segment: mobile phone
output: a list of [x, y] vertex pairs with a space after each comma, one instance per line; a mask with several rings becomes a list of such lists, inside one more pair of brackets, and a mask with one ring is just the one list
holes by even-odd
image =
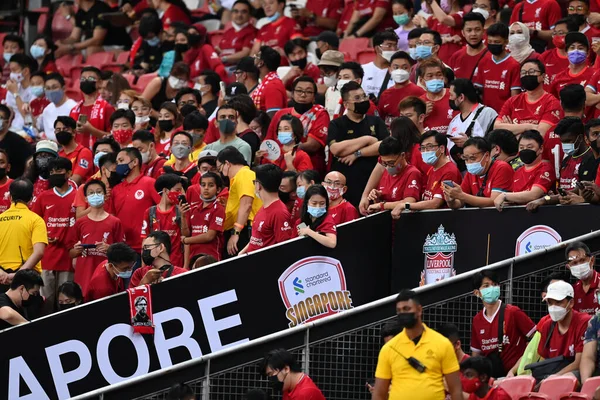
[[585, 188], [585, 184], [584, 186], [582, 182], [577, 182], [576, 184], [577, 188], [581, 189], [579, 190], [584, 190]]
[[182, 204], [187, 204], [187, 200], [185, 194], [184, 196], [183, 194], [178, 196], [178, 201]]
[[168, 265], [164, 265], [158, 269], [163, 272], [169, 270], [167, 269], [171, 268], [171, 265], [170, 265], [166, 264]]
[[225, 96], [226, 94], [226, 86], [224, 82], [222, 80], [220, 83], [220, 90], [222, 94], [222, 96]]
[[302, 223], [298, 225], [297, 228], [299, 230], [307, 227], [308, 226], [304, 223]]
[[564, 197], [565, 196], [567, 196], [567, 193], [561, 188], [559, 188], [557, 189], [560, 195]]
[[450, 187], [454, 187], [454, 183], [450, 180], [446, 180], [442, 182], [444, 183], [444, 184]]
[[80, 125], [84, 125], [87, 122], [88, 118], [86, 114], [80, 114], [78, 118], [78, 122]]
[[95, 248], [98, 246], [95, 244], [81, 244], [81, 246], [85, 249]]

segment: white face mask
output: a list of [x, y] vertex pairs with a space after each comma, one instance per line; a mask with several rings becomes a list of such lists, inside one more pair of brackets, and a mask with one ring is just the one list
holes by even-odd
[[559, 306], [549, 306], [548, 309], [549, 314], [552, 321], [556, 322], [560, 321], [565, 317], [568, 312], [566, 308]]
[[382, 56], [386, 61], [390, 62], [392, 57], [396, 52], [397, 51], [382, 51]]
[[117, 104], [117, 109], [120, 109], [129, 110], [129, 104], [124, 102], [121, 102]]
[[570, 267], [570, 271], [573, 276], [577, 279], [584, 279], [588, 277], [592, 271], [590, 267], [589, 262], [583, 262], [583, 263], [573, 266]]
[[11, 72], [10, 75], [10, 80], [16, 81], [16, 82], [20, 83], [24, 78], [22, 74], [23, 73], [15, 73]]
[[136, 125], [139, 125], [144, 123], [149, 122], [150, 118], [149, 116], [144, 116], [142, 117], [136, 117], [135, 121]]
[[489, 17], [489, 12], [486, 10], [479, 8], [475, 8], [471, 11], [478, 13], [480, 13], [484, 18], [486, 21]]
[[324, 82], [324, 83], [327, 87], [331, 87], [335, 86], [337, 82], [337, 79], [334, 74], [333, 76], [326, 76], [323, 78]]
[[150, 154], [148, 150], [147, 152], [141, 152], [142, 162], [143, 164], [147, 164], [149, 162], [149, 158]]
[[184, 87], [186, 83], [186, 81], [179, 79], [173, 76], [169, 76], [168, 81], [169, 85], [174, 89], [180, 89]]
[[401, 69], [397, 69], [392, 71], [390, 75], [391, 75], [392, 80], [396, 83], [402, 83], [406, 82], [409, 78], [410, 74], [408, 71]]
[[337, 90], [341, 90], [342, 87], [346, 84], [350, 82], [350, 80], [338, 80], [337, 83], [337, 87], [336, 85]]
[[526, 43], [526, 39], [524, 35], [522, 34], [514, 34], [510, 36], [509, 37], [509, 45], [518, 48], [524, 46]]

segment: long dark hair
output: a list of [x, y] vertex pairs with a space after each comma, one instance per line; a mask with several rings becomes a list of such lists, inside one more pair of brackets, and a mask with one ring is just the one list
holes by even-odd
[[[301, 222], [305, 223], [309, 227], [315, 231], [322, 224], [328, 213], [329, 201], [328, 195], [326, 190], [321, 184], [316, 184], [311, 186], [307, 189], [302, 207], [301, 214]], [[319, 195], [325, 198], [326, 204], [326, 213], [322, 216], [318, 218], [313, 221], [311, 216], [308, 212], [308, 205], [310, 198], [314, 195]]]
[[50, 51], [50, 53], [44, 56], [44, 57], [41, 64], [38, 69], [39, 71], [43, 71], [43, 70], [47, 65], [50, 61], [54, 61], [55, 59], [54, 53], [57, 48], [57, 47], [50, 37], [45, 35], [40, 35], [36, 37], [36, 38], [33, 42], [33, 44], [34, 42], [42, 38], [45, 42], [47, 47]]
[[420, 139], [421, 135], [418, 129], [411, 119], [404, 116], [400, 116], [392, 121], [390, 128], [391, 136], [397, 138], [400, 142], [403, 148], [408, 149], [409, 153], [415, 144], [420, 143]]

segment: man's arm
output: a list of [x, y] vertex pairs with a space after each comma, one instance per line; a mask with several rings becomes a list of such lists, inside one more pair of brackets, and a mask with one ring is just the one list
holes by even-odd
[[77, 27], [74, 27], [69, 37], [60, 41], [59, 45], [73, 44], [79, 42], [81, 38], [82, 33], [81, 28]]
[[370, 19], [362, 26], [356, 32], [356, 36], [359, 37], [375, 29], [383, 19], [386, 14], [387, 9], [380, 7], [376, 7]]
[[0, 320], [3, 320], [10, 324], [14, 326], [24, 324], [30, 322], [23, 318], [20, 314], [10, 307], [5, 306], [5, 307], [0, 308]]
[[96, 27], [93, 32], [93, 37], [81, 42], [73, 44], [73, 47], [78, 50], [82, 50], [91, 47], [98, 47], [103, 45], [107, 32], [107, 30], [101, 27]]
[[451, 27], [455, 27], [456, 23], [455, 19], [451, 16], [447, 15], [441, 8], [435, 0], [430, 3], [430, 7], [432, 11], [435, 18], [441, 23], [445, 25]]
[[309, 154], [313, 154], [321, 150], [324, 147], [318, 141], [313, 138], [309, 136], [306, 141], [306, 142], [300, 144], [298, 148], [302, 150], [303, 150]]
[[497, 120], [494, 126], [495, 129], [505, 129], [510, 131], [514, 134], [517, 135], [522, 133], [527, 130], [536, 130], [539, 126], [535, 124], [526, 123], [528, 124], [517, 124], [498, 122], [498, 120]]
[[243, 226], [246, 226], [251, 211], [254, 198], [250, 196], [245, 195], [240, 198], [240, 204], [236, 220], [237, 223]]
[[448, 386], [448, 389], [451, 396], [452, 400], [463, 400], [462, 387], [460, 379], [460, 372], [456, 371], [447, 375], [444, 375], [444, 377]]
[[209, 230], [205, 233], [203, 233], [199, 235], [188, 237], [185, 238], [185, 243], [186, 245], [193, 244], [197, 244], [208, 243], [215, 239], [217, 235], [217, 231], [215, 230]]
[[505, 201], [516, 204], [526, 204], [531, 201], [538, 199], [545, 195], [544, 191], [540, 187], [534, 186], [529, 191], [525, 191], [513, 193], [503, 193], [504, 199]]
[[376, 141], [376, 142], [369, 145], [360, 149], [362, 154], [362, 156], [370, 157], [379, 156], [379, 147], [381, 142], [380, 141]]
[[242, 50], [237, 52], [233, 54], [222, 57], [222, 59], [226, 59], [227, 60], [223, 62], [227, 62], [229, 64], [234, 64], [238, 62], [244, 57], [248, 56], [250, 53], [251, 49], [248, 47], [244, 47]]
[[579, 369], [581, 360], [582, 358], [582, 353], [576, 353], [575, 360], [570, 364], [565, 367], [556, 374], [558, 375], [562, 375], [566, 374], [570, 372], [576, 371]]
[[41, 243], [33, 243], [33, 251], [29, 258], [25, 262], [20, 269], [32, 269], [39, 263], [43, 256], [46, 245], [47, 244], [39, 242]]
[[596, 364], [596, 360], [597, 340], [592, 340], [585, 344], [583, 350], [581, 358], [580, 367], [579, 367], [581, 379], [582, 384], [593, 375], [595, 368]]
[[345, 140], [340, 142], [335, 142], [330, 145], [330, 150], [333, 155], [337, 157], [343, 157], [354, 153], [357, 151], [378, 141], [376, 137], [370, 136], [363, 136], [358, 138], [354, 139]]
[[373, 390], [372, 396], [372, 400], [387, 400], [389, 396], [389, 389], [391, 381], [387, 379], [375, 378], [375, 386]]
[[380, 181], [382, 176], [385, 169], [381, 164], [377, 163], [371, 174], [362, 194], [361, 199], [359, 206], [359, 210], [362, 215], [366, 215], [369, 204], [368, 196], [372, 190], [377, 188], [377, 186]]

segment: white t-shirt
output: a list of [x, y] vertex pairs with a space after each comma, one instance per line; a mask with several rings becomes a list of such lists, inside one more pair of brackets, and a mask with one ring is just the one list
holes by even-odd
[[[24, 124], [24, 118], [18, 110], [15, 96], [11, 92], [7, 92], [6, 97], [5, 103], [12, 111], [14, 115], [14, 118], [10, 129], [14, 132], [18, 132], [23, 130]], [[25, 89], [20, 86], [18, 92], [21, 98], [24, 103], [28, 103], [35, 98], [34, 97], [31, 91], [31, 85]]]
[[37, 123], [37, 127], [40, 132], [44, 132], [47, 138], [50, 140], [56, 141], [56, 137], [54, 131], [54, 123], [57, 117], [62, 116], [69, 116], [71, 111], [77, 104], [77, 102], [71, 99], [67, 99], [62, 105], [58, 107], [53, 103], [51, 103], [45, 107], [42, 113], [38, 118]]
[[[362, 87], [367, 95], [373, 94], [377, 97], [379, 95], [380, 89], [382, 85], [388, 70], [387, 68], [381, 69], [376, 66], [373, 61], [369, 63], [362, 65], [364, 72], [364, 76], [362, 80]], [[394, 84], [393, 80], [390, 77], [387, 88], [391, 88]]]
[[[460, 113], [453, 118], [448, 127], [447, 134], [451, 136], [456, 136], [460, 133], [465, 133], [469, 127], [475, 115], [480, 108], [485, 107], [479, 114], [473, 126], [471, 133], [471, 137], [479, 136], [483, 138], [496, 119], [499, 114], [493, 109], [485, 106], [479, 103], [475, 110], [470, 113], [464, 121], [463, 121]], [[448, 143], [448, 151], [455, 145], [449, 138]]]

